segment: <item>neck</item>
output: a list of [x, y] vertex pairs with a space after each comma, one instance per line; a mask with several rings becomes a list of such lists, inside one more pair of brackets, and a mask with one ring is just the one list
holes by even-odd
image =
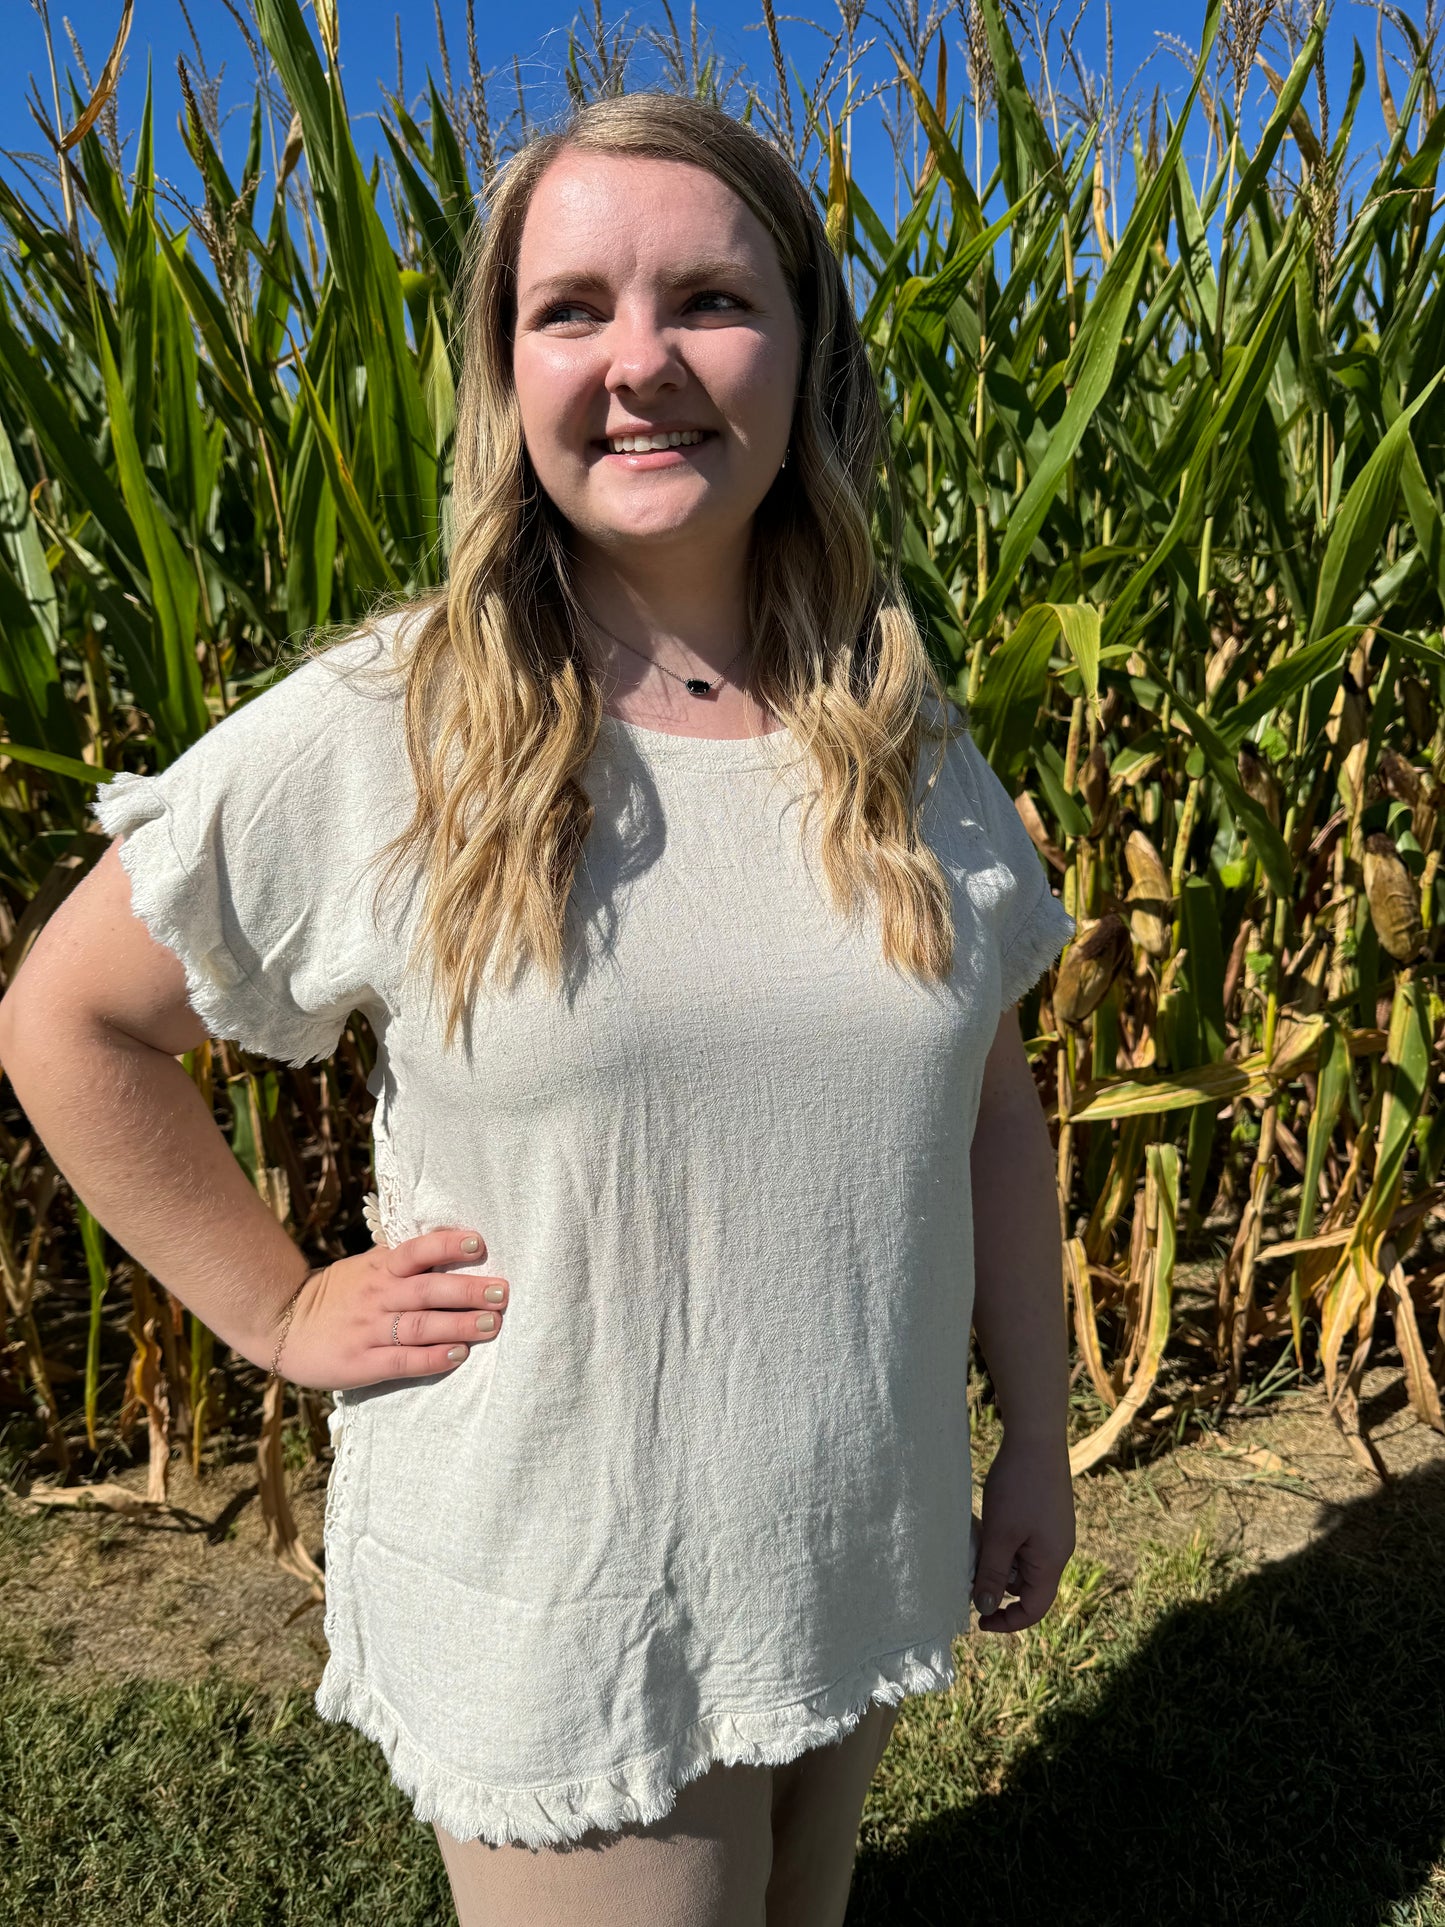
[[[705, 575], [680, 565], [677, 557], [628, 558], [625, 563], [590, 552], [573, 560], [573, 582], [578, 601], [592, 621], [582, 623], [583, 642], [607, 711], [626, 720], [678, 734], [723, 737], [752, 736], [773, 727], [774, 720], [745, 688], [751, 652], [744, 647], [746, 600], [745, 552], [731, 571]], [[691, 694], [677, 678], [697, 675], [716, 684], [704, 698]]]
[[[681, 675], [721, 673], [737, 655], [746, 634], [746, 548], [715, 567], [681, 566], [678, 557], [661, 552], [615, 555], [588, 548], [573, 563], [574, 590], [581, 607], [604, 629], [650, 659]], [[590, 626], [584, 640], [603, 682], [631, 689], [644, 679], [666, 682], [667, 677]], [[746, 655], [733, 668], [740, 673]]]

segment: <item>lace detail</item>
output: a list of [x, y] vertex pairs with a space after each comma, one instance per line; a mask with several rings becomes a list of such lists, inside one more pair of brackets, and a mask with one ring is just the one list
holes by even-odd
[[390, 1136], [383, 1122], [373, 1133], [373, 1158], [377, 1187], [376, 1192], [367, 1194], [372, 1207], [367, 1219], [378, 1242], [392, 1246], [420, 1235], [420, 1228], [401, 1204], [401, 1189], [396, 1173]]
[[364, 1220], [372, 1234], [374, 1244], [386, 1246], [390, 1244], [381, 1218], [378, 1194], [374, 1192], [367, 1192], [363, 1200], [363, 1214]]

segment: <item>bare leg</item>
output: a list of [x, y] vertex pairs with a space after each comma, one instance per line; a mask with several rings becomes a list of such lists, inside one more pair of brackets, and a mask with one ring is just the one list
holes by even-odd
[[766, 1927], [843, 1927], [854, 1868], [859, 1824], [868, 1788], [895, 1726], [899, 1707], [875, 1701], [852, 1731], [839, 1742], [812, 1749], [773, 1770], [772, 1824], [774, 1861], [766, 1893]]
[[435, 1830], [450, 1880], [459, 1927], [764, 1927], [764, 1897], [770, 1872], [772, 1768], [716, 1765], [678, 1791], [672, 1811], [651, 1826], [592, 1831], [564, 1847], [539, 1849], [474, 1840], [459, 1842], [438, 1826]]

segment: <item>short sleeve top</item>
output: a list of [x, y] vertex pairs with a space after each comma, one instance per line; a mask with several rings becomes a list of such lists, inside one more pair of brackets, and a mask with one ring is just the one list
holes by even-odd
[[733, 741], [670, 736], [607, 716], [583, 781], [596, 809], [568, 903], [569, 971], [560, 993], [536, 973], [478, 995], [449, 1054], [440, 996], [404, 968], [421, 892], [404, 893], [395, 918], [373, 915], [367, 861], [410, 820], [412, 791], [397, 696], [372, 677], [406, 618], [392, 616], [299, 667], [228, 717], [158, 776], [119, 776], [99, 795], [97, 816], [122, 845], [136, 913], [184, 961], [189, 997], [212, 1033], [292, 1064], [326, 1057], [352, 1009], [364, 1008], [378, 1039], [373, 1130], [381, 1233], [389, 1244], [438, 1228], [474, 1224], [488, 1241], [484, 1262], [455, 1268], [506, 1276], [512, 1289], [503, 1332], [448, 1373], [336, 1393], [325, 1535], [327, 1663], [316, 1706], [375, 1739], [417, 1814], [457, 1836], [540, 1846], [663, 1816], [680, 1786], [716, 1762], [778, 1763], [847, 1732], [870, 1704], [949, 1685], [976, 1561], [966, 1384], [974, 1278], [969, 1156], [986, 1057], [999, 1022], [1075, 931], [1007, 793], [968, 734], [955, 737], [922, 804], [921, 827], [950, 881], [957, 945], [947, 980], [920, 982], [885, 964], [876, 920], [836, 912], [802, 819], [807, 770], [790, 730]]

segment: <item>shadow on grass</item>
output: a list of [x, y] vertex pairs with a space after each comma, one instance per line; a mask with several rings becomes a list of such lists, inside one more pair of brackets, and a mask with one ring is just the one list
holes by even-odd
[[[1445, 1468], [1428, 1468], [1345, 1507], [1317, 1543], [1204, 1599], [1148, 1610], [1100, 1611], [1093, 1634], [1118, 1628], [1093, 1671], [1059, 1685], [1060, 1698], [1001, 1767], [992, 1789], [907, 1826], [902, 1851], [873, 1851], [861, 1849], [846, 1927], [991, 1921], [1014, 1927], [1256, 1927], [1384, 1927], [1384, 1923], [1445, 1922], [1445, 1885], [1431, 1880], [1445, 1853]], [[944, 1783], [978, 1777], [957, 1755], [938, 1758]], [[958, 1730], [971, 1745], [968, 1707]]]

